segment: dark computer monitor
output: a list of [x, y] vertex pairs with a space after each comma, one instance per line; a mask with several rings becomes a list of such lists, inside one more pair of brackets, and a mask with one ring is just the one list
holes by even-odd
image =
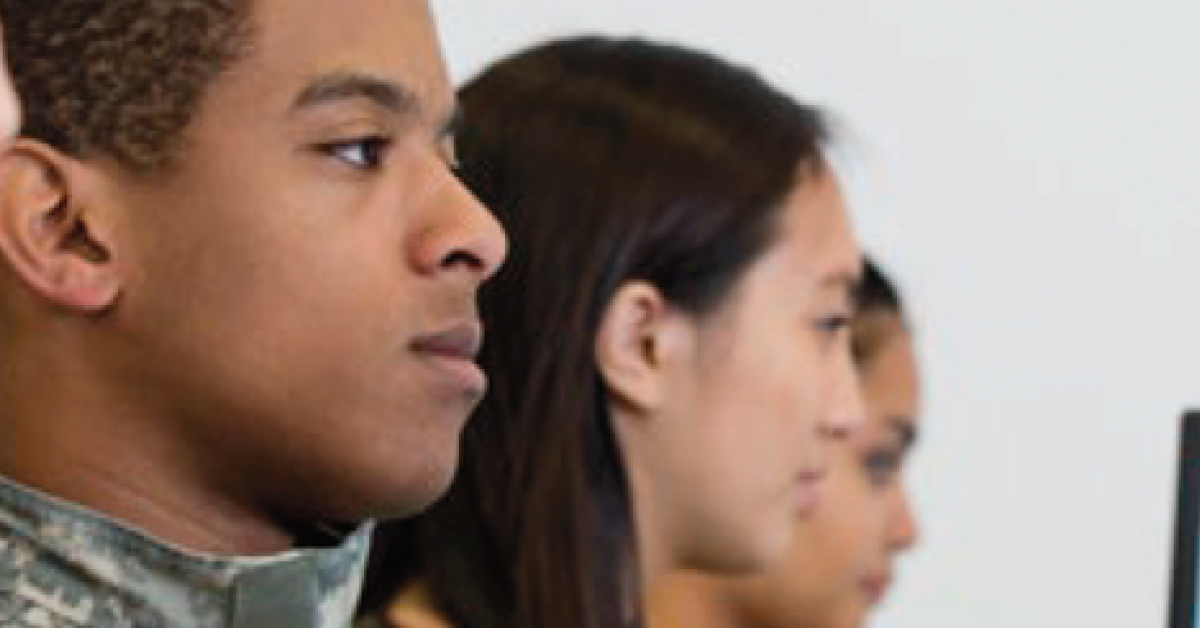
[[1176, 522], [1168, 628], [1196, 628], [1196, 618], [1198, 550], [1197, 538], [1200, 533], [1200, 410], [1185, 412], [1183, 417], [1180, 444], [1178, 487], [1176, 506]]

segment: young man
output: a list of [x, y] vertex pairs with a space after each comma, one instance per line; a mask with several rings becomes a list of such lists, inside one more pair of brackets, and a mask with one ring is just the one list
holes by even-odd
[[26, 115], [22, 135], [0, 157], [0, 510], [0, 626], [339, 626], [347, 623], [357, 590], [368, 519], [411, 514], [442, 494], [456, 466], [459, 431], [485, 386], [474, 357], [480, 341], [474, 293], [503, 260], [506, 244], [496, 221], [462, 188], [451, 171], [454, 100], [425, 0], [1, 0], [10, 59]]

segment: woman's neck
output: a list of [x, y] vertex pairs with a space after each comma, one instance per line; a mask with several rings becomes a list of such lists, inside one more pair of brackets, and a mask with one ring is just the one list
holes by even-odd
[[739, 624], [730, 604], [722, 593], [719, 582], [709, 577], [692, 573], [678, 572], [661, 578], [657, 585], [649, 591], [647, 598], [648, 628], [747, 628]]

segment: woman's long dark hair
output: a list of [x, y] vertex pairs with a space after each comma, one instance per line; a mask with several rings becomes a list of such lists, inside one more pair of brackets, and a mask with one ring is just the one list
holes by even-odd
[[446, 499], [418, 518], [383, 530], [363, 607], [376, 608], [408, 578], [420, 577], [438, 608], [456, 628], [615, 628], [642, 624], [632, 504], [592, 346], [602, 314], [618, 287], [636, 279], [652, 284], [677, 308], [700, 316], [715, 308], [740, 276], [771, 245], [783, 201], [796, 185], [821, 174], [827, 126], [821, 113], [775, 90], [751, 71], [693, 50], [641, 40], [586, 37], [550, 42], [496, 63], [460, 91], [463, 115], [458, 144], [462, 178], [505, 226], [512, 244], [509, 262], [480, 298], [488, 339], [481, 360], [491, 378], [490, 391], [464, 434], [461, 469]]

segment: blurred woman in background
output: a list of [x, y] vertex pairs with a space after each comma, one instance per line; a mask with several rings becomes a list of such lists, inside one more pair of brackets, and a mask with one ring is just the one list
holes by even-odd
[[863, 628], [870, 612], [885, 596], [894, 578], [894, 560], [915, 543], [918, 532], [902, 475], [905, 459], [916, 438], [919, 401], [919, 383], [910, 327], [896, 290], [876, 266], [868, 262], [859, 293], [859, 311], [853, 326], [853, 345], [867, 411], [867, 422], [854, 431], [846, 443], [835, 448], [820, 506], [812, 516], [796, 519], [796, 537], [786, 559], [761, 575], [725, 579], [697, 574], [676, 575], [666, 579], [653, 596], [653, 628]]
[[733, 574], [760, 569], [783, 556], [798, 518], [813, 512], [831, 441], [843, 439], [862, 413], [848, 330], [861, 263], [836, 177], [822, 155], [828, 132], [823, 114], [773, 89], [752, 72], [697, 51], [639, 40], [576, 38], [541, 45], [493, 65], [461, 91], [460, 175], [506, 227], [512, 247], [507, 267], [483, 292], [481, 306], [489, 339], [480, 360], [492, 380], [489, 394], [465, 432], [460, 472], [446, 499], [418, 519], [383, 528], [363, 608], [376, 626], [476, 628], [617, 628], [643, 625], [642, 593], [661, 575], [683, 567]]

